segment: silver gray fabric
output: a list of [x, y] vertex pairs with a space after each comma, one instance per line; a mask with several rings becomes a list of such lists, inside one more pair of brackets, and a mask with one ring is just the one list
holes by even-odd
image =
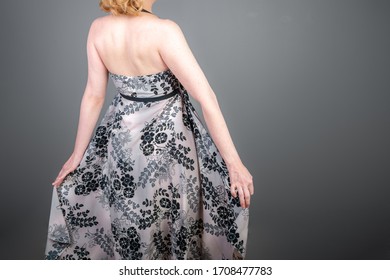
[[[241, 259], [245, 258], [249, 214], [249, 210], [241, 208], [238, 198], [233, 198], [230, 193], [228, 170], [214, 143], [201, 122], [189, 99], [188, 93], [169, 69], [158, 73], [141, 76], [127, 76], [110, 73], [117, 92], [95, 132], [79, 166], [65, 178], [61, 185], [53, 190], [52, 202], [45, 259]], [[149, 101], [156, 97], [165, 98], [158, 101]], [[137, 100], [127, 100], [128, 95]], [[176, 90], [177, 94], [169, 95]]]

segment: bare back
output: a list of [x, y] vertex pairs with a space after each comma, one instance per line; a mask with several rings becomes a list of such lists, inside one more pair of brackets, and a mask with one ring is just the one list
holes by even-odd
[[157, 73], [165, 70], [168, 68], [162, 59], [158, 51], [159, 33], [159, 27], [164, 19], [160, 19], [154, 15], [142, 13], [140, 16], [117, 16], [109, 15], [98, 18], [96, 22], [98, 32], [95, 32], [93, 40], [96, 49], [102, 61], [109, 72], [129, 76], [134, 76]]

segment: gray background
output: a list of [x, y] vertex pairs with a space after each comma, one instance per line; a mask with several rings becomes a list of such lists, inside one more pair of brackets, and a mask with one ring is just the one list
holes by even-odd
[[[243, 0], [239, 1], [227, 0], [158, 0], [153, 11], [162, 18], [170, 18], [181, 26], [193, 51], [216, 93], [240, 155], [254, 177], [255, 194], [252, 200], [247, 259], [390, 259], [390, 132], [389, 50], [390, 2], [382, 0]], [[1, 48], [1, 118], [0, 259], [43, 259], [52, 189], [51, 183], [72, 151], [76, 134], [80, 103], [87, 79], [86, 38], [91, 21], [104, 13], [98, 9], [98, 0], [76, 0], [8, 1], [0, 18]], [[114, 94], [114, 87], [110, 80], [106, 102], [102, 115]]]

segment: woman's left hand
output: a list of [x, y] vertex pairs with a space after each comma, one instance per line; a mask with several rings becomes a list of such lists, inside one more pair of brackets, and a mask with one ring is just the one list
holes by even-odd
[[235, 197], [239, 196], [240, 204], [242, 208], [248, 208], [250, 204], [250, 199], [254, 192], [254, 188], [252, 175], [250, 174], [248, 170], [241, 162], [237, 164], [228, 164], [227, 166], [229, 173], [230, 181], [231, 185], [230, 188], [232, 196]]

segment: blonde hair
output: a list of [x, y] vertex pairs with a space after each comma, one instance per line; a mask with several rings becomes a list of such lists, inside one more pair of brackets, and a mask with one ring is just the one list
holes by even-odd
[[105, 11], [106, 12], [110, 12], [114, 15], [124, 14], [125, 15], [139, 15], [139, 14], [143, 7], [143, 0], [100, 0], [99, 6], [101, 10]]

